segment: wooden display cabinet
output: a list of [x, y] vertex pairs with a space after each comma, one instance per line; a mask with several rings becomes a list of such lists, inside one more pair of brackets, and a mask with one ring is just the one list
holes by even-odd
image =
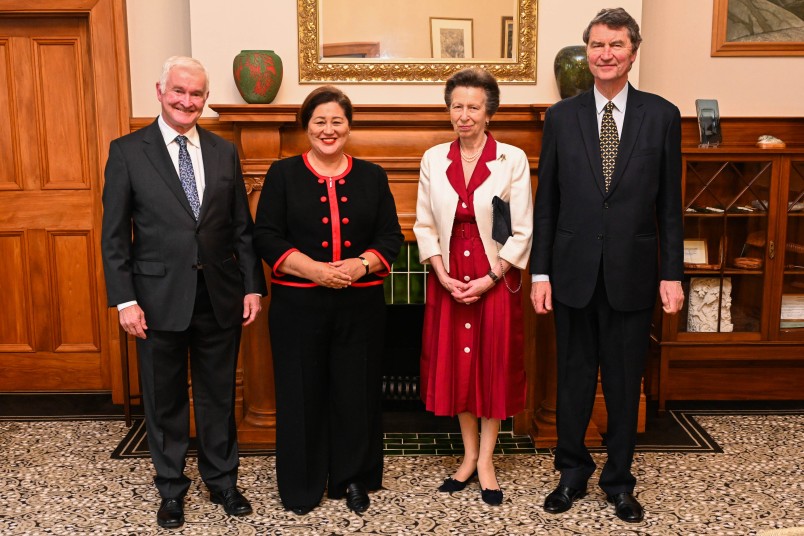
[[770, 399], [801, 399], [804, 382], [804, 149], [763, 150], [759, 149], [707, 149], [689, 148], [683, 154], [683, 197], [685, 246], [684, 309], [677, 315], [656, 314], [654, 348], [658, 354], [658, 407], [664, 411], [667, 400]]

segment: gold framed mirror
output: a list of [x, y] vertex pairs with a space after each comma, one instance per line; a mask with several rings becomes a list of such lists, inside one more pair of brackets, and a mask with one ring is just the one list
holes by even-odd
[[[452, 0], [417, 0], [429, 8], [426, 12], [417, 10], [414, 2], [379, 2], [375, 0], [297, 0], [299, 39], [299, 83], [441, 83], [461, 68], [473, 66], [483, 67], [495, 76], [500, 83], [536, 83], [537, 0], [488, 0], [466, 8], [469, 3]], [[391, 22], [393, 28], [385, 29], [370, 19], [371, 12], [379, 10], [381, 18]], [[404, 10], [394, 14], [388, 11], [395, 4], [400, 4]], [[399, 28], [416, 30], [396, 33]], [[434, 59], [434, 53], [442, 56]]]

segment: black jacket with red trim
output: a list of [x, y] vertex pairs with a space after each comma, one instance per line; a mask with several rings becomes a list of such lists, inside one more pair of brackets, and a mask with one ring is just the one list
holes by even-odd
[[334, 177], [322, 177], [308, 167], [302, 155], [280, 160], [271, 165], [266, 175], [255, 218], [254, 248], [271, 268], [273, 283], [294, 286], [316, 286], [309, 280], [275, 271], [275, 267], [294, 251], [300, 251], [316, 261], [326, 262], [356, 257], [367, 251], [373, 251], [384, 264], [384, 269], [362, 278], [355, 286], [380, 284], [398, 255], [403, 239], [394, 201], [385, 171], [379, 165], [351, 157], [346, 172]]

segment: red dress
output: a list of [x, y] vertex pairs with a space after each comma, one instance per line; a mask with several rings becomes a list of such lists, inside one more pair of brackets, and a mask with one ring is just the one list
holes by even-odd
[[[504, 419], [524, 409], [526, 384], [524, 371], [522, 293], [512, 294], [501, 280], [475, 302], [468, 305], [456, 302], [440, 283], [432, 270], [428, 277], [420, 371], [423, 400], [427, 410], [441, 416], [453, 416], [466, 411], [480, 417]], [[449, 274], [455, 279], [467, 281], [481, 277], [491, 269], [475, 223], [473, 200], [475, 190], [490, 174], [485, 162], [496, 158], [496, 144], [490, 136], [467, 187], [464, 181], [458, 142], [453, 143], [448, 156], [452, 161], [447, 171], [447, 178], [460, 196], [450, 243]], [[506, 276], [512, 289], [519, 286], [521, 273], [513, 268]]]

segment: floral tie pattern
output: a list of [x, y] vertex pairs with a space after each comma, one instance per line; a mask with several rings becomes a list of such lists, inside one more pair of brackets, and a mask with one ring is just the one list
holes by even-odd
[[200, 212], [200, 201], [197, 189], [193, 167], [187, 147], [187, 137], [179, 134], [175, 139], [179, 146], [179, 155], [178, 159], [179, 167], [179, 177], [183, 188], [192, 210], [195, 219], [197, 220]]
[[610, 100], [605, 106], [601, 124], [600, 139], [600, 148], [606, 193], [610, 188], [612, 176], [618, 151], [619, 137], [616, 124], [613, 118], [612, 110], [614, 106]]

